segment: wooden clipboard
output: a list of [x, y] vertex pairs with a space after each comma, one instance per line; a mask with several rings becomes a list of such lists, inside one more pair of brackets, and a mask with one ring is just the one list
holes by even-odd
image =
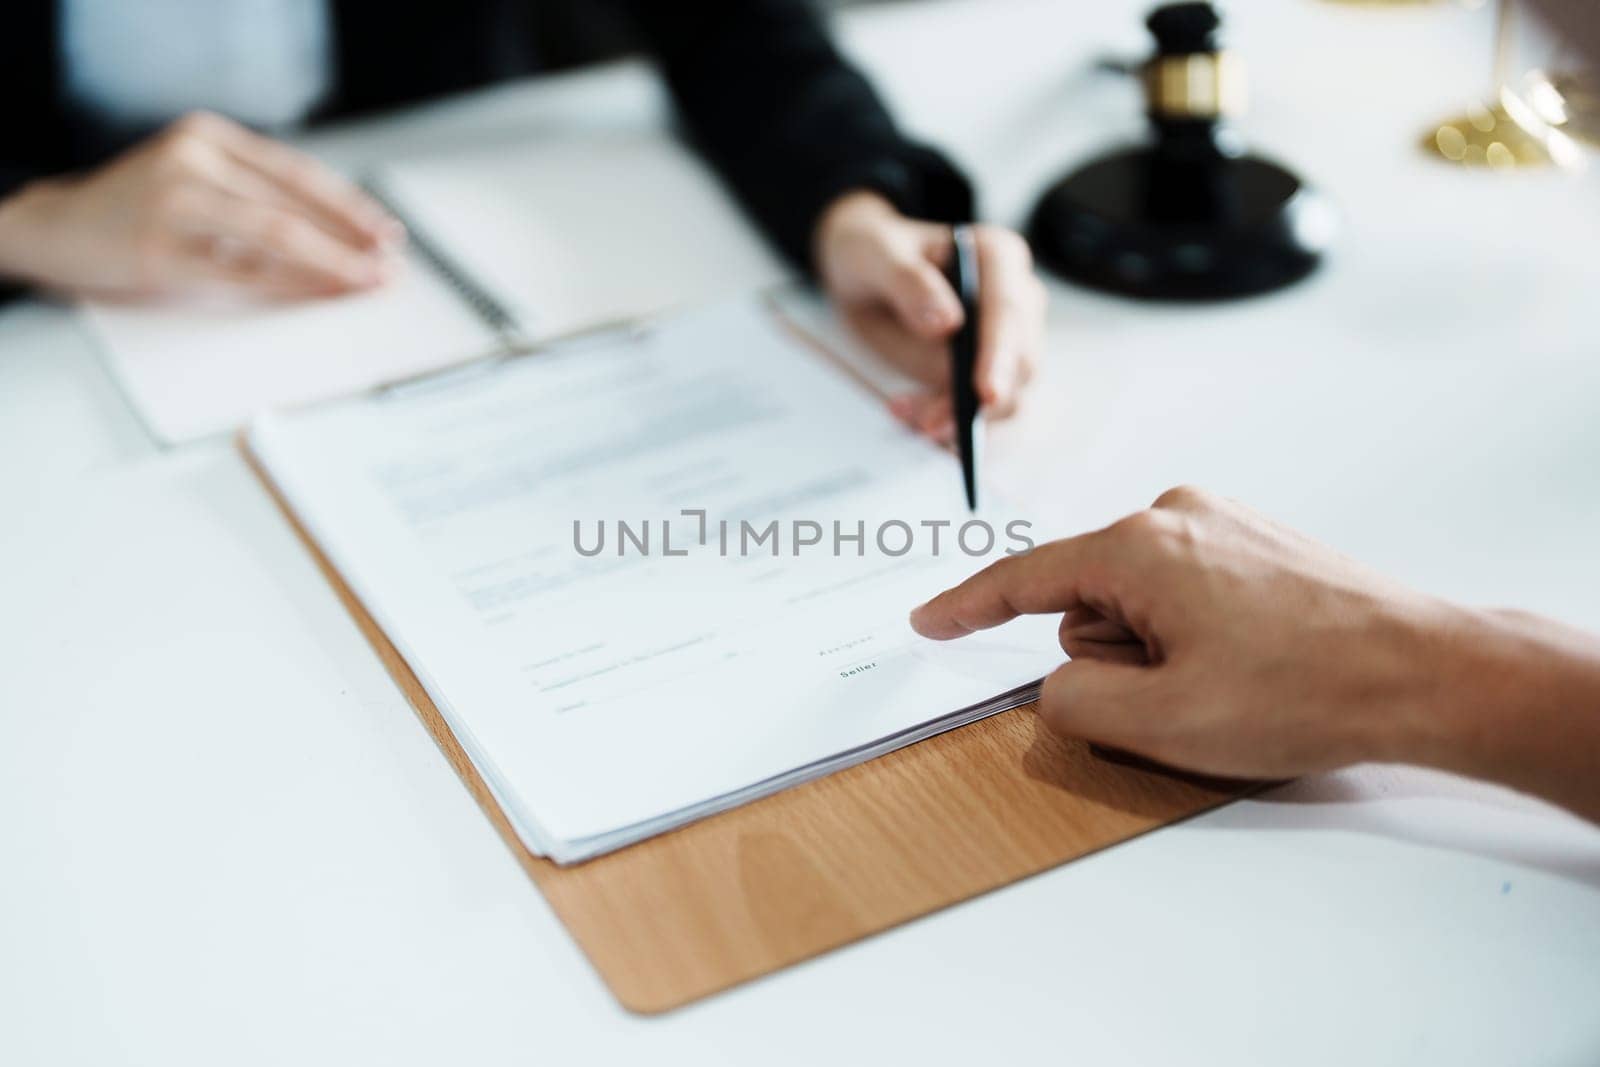
[[565, 868], [528, 852], [412, 670], [303, 526], [241, 434], [239, 448], [465, 785], [623, 1007], [638, 1013], [661, 1013], [1219, 805], [1256, 787], [1199, 781], [1100, 758], [1083, 743], [1060, 740], [1040, 726], [1030, 704], [578, 865]]

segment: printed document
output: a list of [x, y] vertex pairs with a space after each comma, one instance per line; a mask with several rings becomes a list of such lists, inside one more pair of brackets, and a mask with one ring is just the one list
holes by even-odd
[[529, 848], [566, 863], [598, 854], [1026, 701], [1036, 681], [1062, 661], [1053, 618], [1025, 619], [951, 645], [928, 642], [910, 631], [906, 614], [926, 597], [1043, 535], [1000, 506], [975, 516], [965, 512], [955, 458], [900, 427], [868, 391], [780, 325], [765, 305], [750, 298], [675, 316], [651, 328], [458, 369], [381, 394], [258, 419], [248, 435], [251, 449], [287, 503], [408, 661]]

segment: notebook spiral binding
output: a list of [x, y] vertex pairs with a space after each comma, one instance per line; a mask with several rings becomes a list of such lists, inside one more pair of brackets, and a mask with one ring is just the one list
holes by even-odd
[[388, 195], [376, 178], [367, 178], [360, 183], [366, 191], [406, 227], [410, 247], [417, 255], [499, 339], [507, 351], [514, 352], [529, 347], [528, 337], [516, 315], [454, 258]]

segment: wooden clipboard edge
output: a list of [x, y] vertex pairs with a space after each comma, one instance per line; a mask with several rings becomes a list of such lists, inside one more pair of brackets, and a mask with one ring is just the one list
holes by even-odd
[[286, 497], [251, 447], [247, 429], [235, 433], [236, 448], [269, 495], [326, 580], [399, 687], [443, 754], [521, 865], [536, 882], [554, 864], [527, 849], [415, 673], [300, 520]]
[[[235, 433], [235, 447], [269, 496], [384, 666], [435, 743], [515, 859], [542, 894], [547, 880], [560, 877], [561, 868], [549, 859], [536, 855], [524, 844], [414, 671], [300, 520], [284, 493], [251, 447], [248, 427]], [[555, 902], [548, 902], [553, 913], [576, 944], [587, 965], [624, 1009], [644, 1017], [666, 1013], [762, 975], [741, 976], [711, 988], [684, 991], [677, 995], [657, 999], [638, 995], [637, 991], [617, 983], [610, 974], [596, 964], [579, 932], [573, 929]], [[813, 955], [820, 955], [838, 945], [822, 946]]]

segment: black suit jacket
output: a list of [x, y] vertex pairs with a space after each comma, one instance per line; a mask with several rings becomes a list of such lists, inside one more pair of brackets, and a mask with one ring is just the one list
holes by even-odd
[[[841, 191], [862, 187], [880, 191], [907, 214], [943, 221], [966, 221], [973, 211], [970, 187], [943, 156], [902, 136], [866, 80], [838, 54], [819, 16], [805, 0], [625, 0], [621, 8], [662, 71], [688, 134], [779, 248], [796, 264], [809, 269], [811, 230], [821, 208]], [[314, 118], [319, 121], [385, 108], [537, 70], [541, 28], [540, 0], [331, 0], [337, 66], [333, 99]], [[8, 0], [0, 21], [0, 198], [32, 178], [92, 166], [120, 147], [62, 98], [57, 0]]]

